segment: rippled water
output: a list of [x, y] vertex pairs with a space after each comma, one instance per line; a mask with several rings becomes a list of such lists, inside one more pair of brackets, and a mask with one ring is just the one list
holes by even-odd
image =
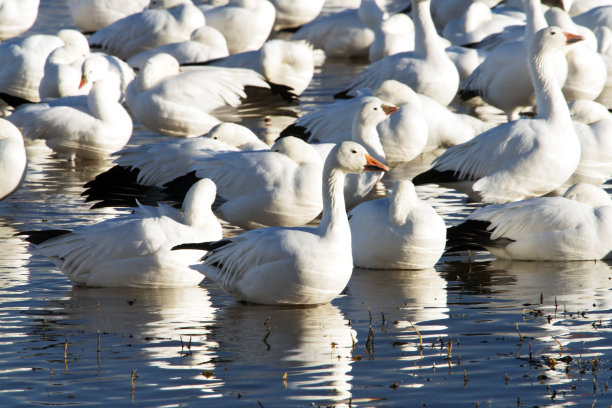
[[[25, 229], [68, 228], [99, 222], [116, 214], [113, 209], [91, 211], [80, 196], [82, 184], [110, 166], [111, 162], [69, 164], [47, 154], [31, 154], [27, 181], [15, 195], [0, 203], [0, 405], [197, 406], [407, 406], [454, 407], [609, 406], [612, 400], [608, 386], [611, 376], [612, 269], [604, 262], [543, 263], [494, 261], [484, 253], [473, 254], [473, 258], [443, 257], [434, 269], [419, 271], [376, 271], [356, 269], [344, 293], [328, 305], [310, 308], [247, 306], [238, 303], [207, 279], [199, 288], [152, 290], [75, 288], [49, 261], [31, 253], [27, 244], [12, 235]], [[307, 109], [330, 101], [330, 96], [362, 69], [363, 64], [329, 61], [320, 68], [299, 109]], [[431, 187], [417, 190], [452, 224], [476, 208], [454, 192]], [[34, 31], [51, 33], [56, 25], [71, 26], [64, 1], [43, 1], [40, 20]], [[272, 137], [291, 117], [251, 117], [243, 121], [264, 137]], [[427, 166], [428, 159], [395, 170], [383, 180], [386, 186]], [[161, 138], [137, 126], [132, 145]]]

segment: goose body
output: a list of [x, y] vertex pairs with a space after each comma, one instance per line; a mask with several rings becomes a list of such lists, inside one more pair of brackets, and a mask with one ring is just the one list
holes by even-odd
[[37, 251], [53, 262], [76, 286], [127, 287], [149, 288], [195, 286], [203, 277], [188, 267], [202, 255], [202, 251], [171, 251], [171, 247], [187, 240], [216, 240], [222, 237], [221, 225], [210, 210], [215, 194], [215, 185], [209, 180], [200, 180], [190, 191], [181, 211], [163, 204], [156, 207], [140, 206], [130, 215], [79, 228], [72, 231], [61, 230], [25, 232], [21, 235], [29, 235], [28, 240], [36, 244]]
[[193, 266], [239, 300], [263, 304], [291, 304], [295, 305], [320, 304], [330, 302], [343, 290], [350, 278], [353, 268], [349, 223], [347, 219], [343, 197], [344, 175], [349, 172], [357, 173], [369, 170], [382, 170], [387, 168], [370, 157], [362, 146], [352, 142], [343, 142], [334, 148], [325, 163], [323, 173], [323, 214], [321, 222], [317, 227], [278, 228], [261, 228], [216, 242], [179, 246], [185, 248], [211, 248], [202, 263]]
[[568, 189], [563, 196], [553, 197], [539, 197], [506, 204], [491, 205], [477, 210], [463, 223], [448, 229], [449, 247], [458, 249], [477, 248], [485, 248], [498, 258], [507, 259], [546, 261], [593, 260], [608, 258], [612, 250], [612, 202], [606, 192], [602, 189], [586, 183], [578, 183]]
[[73, 96], [21, 107], [9, 117], [10, 121], [21, 128], [25, 137], [33, 139], [44, 139], [49, 147], [58, 153], [66, 156], [71, 160], [77, 157], [84, 159], [100, 159], [123, 147], [130, 138], [132, 131], [132, 121], [130, 116], [119, 102], [120, 94], [119, 79], [109, 71], [109, 61], [100, 56], [99, 58], [89, 58], [82, 68], [82, 83], [92, 82], [93, 85], [88, 95]]
[[3, 181], [0, 185], [0, 200], [4, 199], [15, 191], [22, 182], [25, 177], [27, 162], [27, 158], [23, 138], [19, 130], [11, 123], [4, 119], [0, 119], [0, 177]]
[[195, 67], [180, 73], [179, 64], [173, 56], [161, 53], [150, 58], [134, 81], [128, 86], [126, 98], [127, 103], [136, 119], [145, 126], [162, 134], [178, 137], [194, 137], [205, 133], [220, 121], [210, 114], [214, 109], [224, 106], [238, 106], [246, 96], [245, 87], [250, 86], [269, 89], [268, 83], [257, 73], [249, 69], [217, 67]]
[[388, 56], [403, 52], [414, 51], [414, 25], [410, 17], [403, 13], [399, 13], [391, 16], [382, 21], [379, 27], [374, 31], [375, 35], [374, 40], [369, 49], [369, 59], [371, 63], [382, 59]]
[[579, 41], [581, 37], [566, 33], [557, 27], [549, 27], [537, 32], [530, 46], [530, 73], [536, 90], [538, 113], [535, 119], [521, 119], [503, 124], [489, 130], [462, 144], [450, 148], [434, 161], [434, 168], [415, 177], [412, 181], [417, 185], [432, 182], [454, 188], [465, 193], [474, 200], [489, 203], [502, 203], [547, 194], [562, 185], [573, 173], [578, 165], [580, 157], [580, 143], [572, 125], [568, 108], [559, 86], [554, 79], [553, 56], [569, 43]]
[[15, 37], [25, 32], [33, 26], [37, 18], [39, 5], [40, 0], [4, 0], [0, 6], [0, 40], [3, 41], [10, 38]]
[[396, 182], [392, 196], [365, 202], [352, 209], [348, 216], [351, 229], [353, 256], [355, 266], [372, 269], [423, 269], [433, 267], [444, 251], [446, 240], [446, 228], [443, 220], [430, 205], [418, 199], [412, 183], [408, 179]]
[[139, 13], [148, 7], [150, 0], [70, 0], [68, 3], [70, 14], [76, 26], [86, 32], [95, 32], [115, 22], [132, 14]]
[[271, 0], [271, 2], [274, 6], [276, 11], [276, 18], [274, 24], [274, 30], [279, 30], [299, 27], [315, 19], [320, 13], [325, 1], [323, 0]]
[[83, 44], [84, 36], [79, 32], [75, 30], [64, 29], [59, 31], [57, 35], [48, 35], [38, 34], [0, 44], [0, 92], [32, 102], [40, 102], [39, 88], [44, 73], [44, 69], [47, 58], [55, 49], [65, 46], [73, 50], [81, 48], [78, 44]]
[[133, 56], [126, 61], [128, 65], [134, 68], [142, 69], [147, 60], [156, 54], [163, 53], [172, 55], [180, 64], [206, 61], [225, 57], [229, 55], [226, 41], [222, 34], [213, 27], [204, 26], [195, 30], [191, 35], [189, 40], [162, 45], [149, 50], [143, 51]]
[[168, 8], [162, 9], [147, 9], [139, 13], [129, 15], [101, 29], [89, 37], [89, 43], [92, 48], [98, 48], [107, 53], [125, 60], [138, 53], [161, 45], [188, 40], [194, 30], [204, 26], [205, 18], [201, 11], [188, 0], [164, 0], [162, 4]]
[[223, 34], [227, 41], [228, 49], [230, 54], [234, 54], [249, 51], [257, 50], [263, 45], [270, 35], [274, 24], [276, 13], [274, 6], [267, 0], [230, 0], [227, 5], [203, 10], [207, 25], [215, 28]]
[[415, 27], [415, 50], [411, 52], [404, 52], [388, 56], [372, 64], [358, 75], [346, 90], [336, 95], [335, 97], [354, 96], [357, 89], [365, 88], [376, 89], [387, 79], [394, 79], [408, 85], [416, 92], [430, 96], [444, 105], [448, 105], [454, 98], [459, 85], [459, 75], [456, 67], [446, 54], [444, 48], [444, 41], [438, 36], [430, 14], [430, 0], [418, 0], [413, 8], [413, 20]]

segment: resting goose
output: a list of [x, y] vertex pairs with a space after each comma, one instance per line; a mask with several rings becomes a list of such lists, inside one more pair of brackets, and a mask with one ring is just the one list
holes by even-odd
[[71, 17], [77, 27], [85, 32], [95, 32], [129, 15], [141, 12], [149, 6], [150, 0], [69, 0], [68, 4]]
[[568, 44], [580, 41], [581, 37], [563, 32], [559, 27], [548, 27], [537, 32], [529, 47], [529, 63], [530, 73], [536, 92], [538, 113], [535, 119], [520, 119], [497, 126], [462, 144], [451, 147], [435, 160], [433, 168], [413, 178], [414, 185], [434, 183], [456, 189], [468, 195], [471, 199], [488, 203], [502, 203], [547, 194], [562, 185], [576, 171], [580, 158], [580, 143], [572, 124], [568, 108], [558, 83], [554, 79], [554, 56]]
[[612, 255], [612, 202], [608, 194], [602, 189], [586, 183], [578, 183], [568, 189], [562, 197], [540, 197], [504, 204], [491, 205], [478, 209], [464, 223], [448, 228], [448, 248], [452, 250], [471, 249], [486, 249], [499, 259], [507, 259], [546, 261], [565, 261], [605, 259]]
[[192, 266], [216, 283], [239, 300], [262, 304], [313, 305], [330, 302], [343, 290], [351, 277], [353, 266], [349, 224], [346, 216], [343, 193], [344, 178], [347, 173], [360, 173], [366, 171], [384, 171], [388, 168], [370, 156], [363, 147], [353, 142], [342, 142], [333, 149], [325, 162], [322, 179], [323, 185], [323, 213], [321, 223], [316, 227], [278, 228], [259, 228], [222, 241], [179, 245], [174, 249], [197, 249], [210, 250], [203, 259], [203, 263]]
[[443, 220], [431, 206], [418, 198], [413, 184], [408, 179], [396, 182], [391, 196], [365, 202], [352, 209], [349, 214], [349, 222], [351, 230], [353, 257], [355, 266], [372, 269], [424, 269], [433, 267], [443, 254], [446, 242], [446, 228]]
[[186, 240], [216, 240], [222, 237], [221, 225], [210, 209], [215, 196], [215, 184], [209, 180], [201, 180], [191, 188], [185, 200], [181, 211], [163, 204], [156, 207], [140, 206], [131, 214], [92, 225], [80, 227], [74, 230], [52, 230], [30, 231], [17, 234], [28, 236], [27, 240], [35, 245], [37, 251], [50, 260], [77, 286], [150, 288], [196, 286], [203, 277], [188, 267], [202, 255], [201, 251], [170, 251], [172, 247]]
[[0, 8], [0, 40], [3, 41], [13, 37], [15, 37], [29, 30], [34, 24], [37, 18], [40, 0], [4, 0]]
[[2, 200], [14, 192], [24, 180], [27, 166], [27, 159], [26, 152], [22, 135], [17, 127], [5, 119], [0, 119], [0, 179], [3, 181], [0, 184], [0, 200]]

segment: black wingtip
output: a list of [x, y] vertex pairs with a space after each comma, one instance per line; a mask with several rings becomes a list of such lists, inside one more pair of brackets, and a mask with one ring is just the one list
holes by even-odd
[[336, 99], [351, 99], [355, 97], [351, 95], [349, 95], [350, 89], [346, 89], [348, 90], [344, 90], [335, 94], [334, 94], [333, 98]]
[[36, 102], [34, 102], [18, 96], [12, 95], [2, 92], [0, 92], [0, 99], [2, 99], [5, 103], [9, 105], [9, 106], [16, 107], [26, 104], [32, 104]]
[[229, 239], [221, 239], [223, 240], [195, 243], [186, 243], [177, 245], [171, 248], [171, 250], [175, 250], [194, 249], [199, 250], [212, 251], [219, 248], [224, 246], [230, 243], [232, 241]]
[[467, 101], [473, 98], [481, 96], [479, 92], [477, 90], [467, 89], [460, 89], [458, 93], [459, 93], [459, 96], [462, 101]]
[[293, 123], [280, 132], [279, 137], [280, 138], [289, 136], [293, 136], [301, 139], [307, 142], [310, 137], [311, 133], [306, 127], [298, 125], [295, 123]]
[[50, 239], [63, 235], [73, 232], [69, 230], [61, 230], [43, 230], [25, 231], [14, 234], [14, 236], [26, 236], [25, 240], [33, 244], [38, 245]]
[[431, 169], [417, 175], [412, 179], [412, 183], [416, 186], [418, 185], [447, 183], [460, 181], [453, 170], [440, 171], [433, 169]]

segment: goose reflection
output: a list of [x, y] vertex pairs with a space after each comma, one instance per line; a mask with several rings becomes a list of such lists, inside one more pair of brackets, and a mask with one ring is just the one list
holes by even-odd
[[[273, 306], [247, 306], [237, 303], [219, 312], [213, 338], [219, 343], [219, 354], [228, 354], [226, 372], [239, 377], [225, 380], [227, 384], [232, 384], [232, 392], [241, 392], [241, 400], [258, 399], [248, 395], [248, 388], [257, 389], [257, 395], [277, 395], [281, 386], [290, 401], [327, 401], [336, 406], [341, 401], [348, 401], [351, 395], [351, 372], [353, 340], [357, 341], [356, 334], [338, 308], [330, 304], [304, 308], [288, 308]], [[282, 375], [287, 372], [286, 387], [282, 386]], [[232, 366], [236, 367], [237, 374], [232, 374]], [[266, 372], [257, 371], [265, 366]]]
[[[179, 374], [157, 372], [150, 381], [155, 382], [147, 385], [164, 391], [191, 388], [197, 390], [200, 397], [218, 396], [215, 390], [222, 382], [214, 376], [203, 376], [202, 371], [214, 372], [215, 366], [213, 361], [217, 354], [217, 343], [210, 339], [210, 327], [214, 322], [217, 309], [212, 305], [208, 291], [201, 287], [157, 289], [103, 288], [70, 287], [64, 298], [49, 302], [46, 309], [57, 311], [53, 318], [47, 319], [46, 337], [51, 340], [70, 339], [71, 348], [91, 349], [95, 344], [90, 344], [98, 330], [101, 334], [101, 350], [98, 365], [105, 368], [105, 359], [121, 359], [134, 365], [166, 370], [185, 370]], [[142, 388], [146, 380], [140, 378], [139, 382]], [[164, 387], [158, 386], [161, 381]]]
[[[369, 319], [369, 313], [376, 317], [383, 315], [389, 327], [389, 334], [394, 336], [395, 343], [399, 344], [404, 353], [400, 359], [408, 361], [417, 361], [422, 359], [419, 350], [419, 335], [414, 331], [413, 324], [419, 331], [425, 344], [430, 343], [441, 336], [446, 338], [447, 322], [449, 310], [447, 303], [446, 280], [433, 268], [421, 270], [404, 271], [400, 270], [371, 270], [355, 268], [347, 289], [349, 294], [346, 300], [349, 304], [347, 312], [352, 319], [356, 317], [360, 320]], [[426, 367], [427, 363], [420, 362], [419, 367]]]
[[13, 236], [19, 231], [10, 225], [11, 221], [5, 217], [0, 217], [0, 260], [0, 292], [22, 285], [27, 284], [30, 274], [27, 265], [31, 255], [28, 250], [28, 244], [18, 237]]

